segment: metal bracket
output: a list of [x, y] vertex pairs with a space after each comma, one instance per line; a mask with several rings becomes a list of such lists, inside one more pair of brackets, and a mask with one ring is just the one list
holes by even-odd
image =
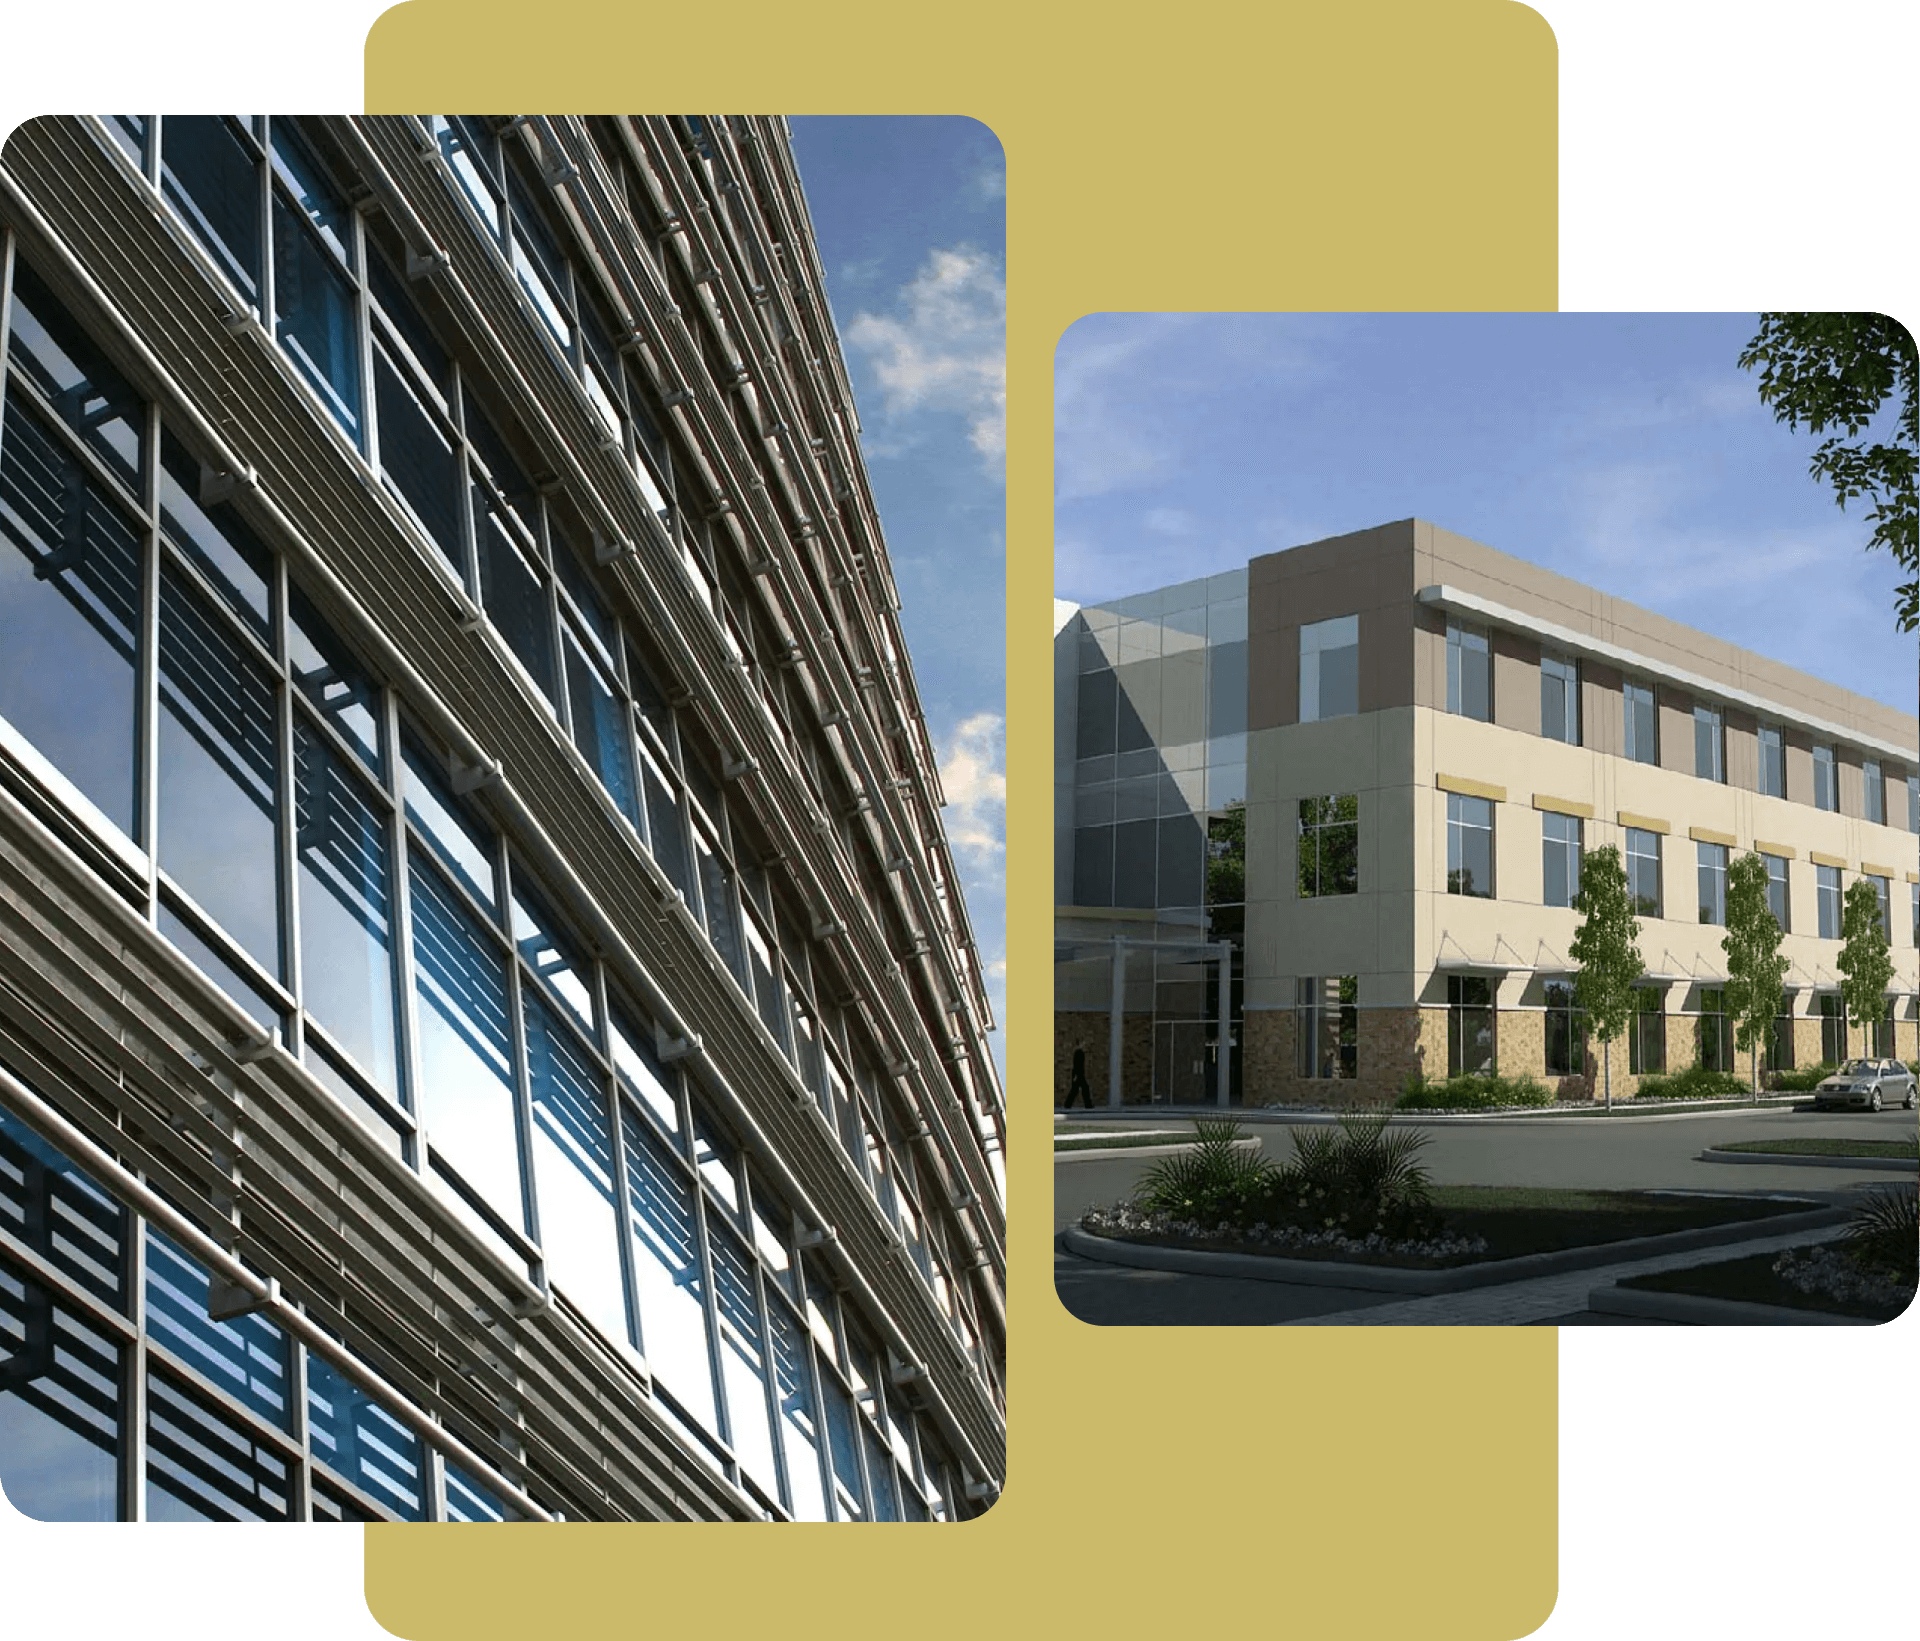
[[701, 1037], [694, 1032], [667, 1040], [657, 1039], [657, 1056], [663, 1063], [670, 1063], [701, 1054], [703, 1045]]
[[455, 795], [465, 796], [485, 788], [503, 779], [502, 767], [497, 759], [488, 759], [477, 765], [467, 765], [450, 755], [448, 768]]

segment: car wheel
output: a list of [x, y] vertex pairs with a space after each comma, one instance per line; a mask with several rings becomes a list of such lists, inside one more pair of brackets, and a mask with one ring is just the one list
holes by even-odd
[[1904, 1108], [1911, 1110], [1920, 1105], [1920, 1088], [1910, 1086], [1904, 1103]]
[[1870, 1096], [1869, 1109], [1876, 1114], [1881, 1111], [1883, 1107], [1882, 1095], [1879, 1088], [1875, 1087]]

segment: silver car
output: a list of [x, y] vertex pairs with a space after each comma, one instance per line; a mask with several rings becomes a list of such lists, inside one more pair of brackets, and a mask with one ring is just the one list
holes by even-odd
[[1814, 1091], [1816, 1107], [1861, 1107], [1877, 1112], [1887, 1105], [1899, 1103], [1910, 1109], [1920, 1102], [1920, 1087], [1908, 1066], [1897, 1060], [1875, 1060], [1861, 1059], [1845, 1062], [1835, 1074], [1819, 1083]]

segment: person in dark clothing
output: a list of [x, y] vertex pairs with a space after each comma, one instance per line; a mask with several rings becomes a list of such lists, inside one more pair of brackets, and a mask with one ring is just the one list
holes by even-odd
[[1088, 1110], [1092, 1110], [1094, 1105], [1086, 1072], [1086, 1052], [1084, 1048], [1076, 1048], [1073, 1055], [1069, 1089], [1063, 1109], [1071, 1109], [1077, 1098], [1083, 1100]]

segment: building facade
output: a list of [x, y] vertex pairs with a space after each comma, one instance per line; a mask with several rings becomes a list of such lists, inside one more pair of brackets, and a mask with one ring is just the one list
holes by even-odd
[[986, 992], [939, 816], [941, 794], [790, 143], [778, 118], [114, 117], [35, 120], [0, 154], [0, 1485], [23, 1512], [58, 1519], [958, 1519], [989, 1504], [1004, 1472], [1004, 1120]]
[[[1598, 1093], [1599, 1070], [1572, 998], [1570, 950], [1581, 854], [1606, 844], [1620, 848], [1640, 921], [1646, 970], [1627, 1042], [1613, 1049], [1613, 1092], [1631, 1095], [1642, 1076], [1702, 1065], [1737, 1070], [1722, 994], [1726, 869], [1749, 850], [1766, 860], [1790, 966], [1786, 1004], [1764, 1064], [1800, 1068], [1855, 1052], [1916, 1056], [1916, 947], [1920, 945], [1920, 728], [1914, 718], [1425, 523], [1413, 519], [1255, 559], [1247, 568], [1244, 976], [1240, 1082], [1249, 1101], [1340, 1105], [1391, 1101], [1409, 1078], [1491, 1068], [1539, 1077], [1567, 1097]], [[1844, 1024], [1837, 985], [1841, 902], [1859, 878], [1875, 884], [1896, 967], [1886, 1018], [1865, 1034]], [[1056, 838], [1062, 866], [1103, 845], [1074, 808], [1074, 828]], [[1075, 804], [1100, 769], [1074, 762]], [[1062, 1038], [1088, 1028], [1063, 1014]], [[1063, 902], [1063, 923], [1086, 914]]]

